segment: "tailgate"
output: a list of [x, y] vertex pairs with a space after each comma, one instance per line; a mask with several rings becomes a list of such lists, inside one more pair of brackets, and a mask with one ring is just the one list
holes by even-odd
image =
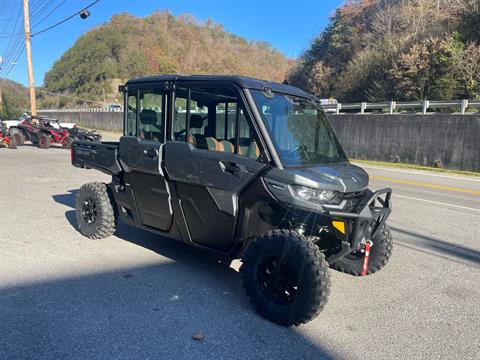
[[77, 167], [90, 169], [91, 168], [99, 170], [110, 175], [116, 175], [120, 173], [122, 169], [118, 161], [118, 154], [119, 142], [104, 142], [100, 143], [87, 141], [77, 141], [73, 143], [71, 150], [71, 160], [73, 166]]

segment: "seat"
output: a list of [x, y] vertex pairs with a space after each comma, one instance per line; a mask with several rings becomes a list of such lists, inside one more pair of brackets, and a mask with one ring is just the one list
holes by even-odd
[[[200, 149], [209, 149], [209, 146], [207, 142], [207, 137], [203, 134], [190, 134], [187, 139], [187, 141], [195, 146]], [[192, 114], [190, 117], [190, 122], [189, 129], [202, 129], [204, 120], [202, 116], [197, 114]]]
[[222, 140], [220, 141], [223, 145], [223, 151], [229, 153], [234, 153], [235, 150], [234, 147], [233, 143], [227, 140]]
[[140, 120], [141, 124], [140, 135], [144, 140], [163, 141], [163, 133], [162, 129], [158, 125], [158, 120], [156, 111], [149, 109], [143, 109], [140, 115]]
[[[239, 155], [242, 155], [250, 158], [256, 160], [260, 155], [260, 149], [256, 141], [249, 138], [244, 137], [240, 137], [239, 140]], [[229, 142], [234, 146], [233, 144], [237, 142], [236, 141], [233, 137]]]
[[245, 155], [250, 158], [255, 160], [259, 158], [260, 156], [260, 149], [258, 145], [254, 139], [250, 144], [250, 145]]

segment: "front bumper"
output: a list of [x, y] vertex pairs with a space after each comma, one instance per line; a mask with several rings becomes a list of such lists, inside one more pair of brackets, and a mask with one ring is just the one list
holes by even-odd
[[391, 197], [392, 191], [389, 187], [375, 192], [367, 199], [361, 202], [362, 206], [356, 211], [349, 212], [345, 211], [327, 210], [326, 215], [330, 217], [332, 221], [344, 222], [344, 233], [339, 233], [339, 231], [335, 230], [337, 238], [341, 239], [341, 250], [336, 254], [330, 256], [326, 259], [330, 263], [334, 262], [350, 252], [358, 250], [363, 240], [368, 240], [374, 238], [377, 233], [381, 229], [392, 210]]

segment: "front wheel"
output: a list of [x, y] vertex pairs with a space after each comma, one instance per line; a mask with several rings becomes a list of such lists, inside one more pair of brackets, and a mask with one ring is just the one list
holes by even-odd
[[[393, 242], [391, 232], [387, 225], [383, 225], [372, 240], [373, 245], [371, 247], [368, 262], [367, 275], [372, 274], [382, 269], [387, 263], [391, 257], [393, 246]], [[363, 252], [358, 251], [349, 254], [342, 258], [334, 262], [331, 266], [336, 270], [356, 276], [360, 276], [362, 273], [365, 257]]]
[[262, 316], [274, 322], [284, 326], [300, 325], [309, 321], [316, 317], [326, 304], [328, 299], [330, 282], [327, 264], [323, 255], [315, 244], [310, 242], [303, 236], [295, 232], [287, 230], [275, 230], [256, 238], [247, 249], [243, 259], [243, 264], [240, 270], [247, 296]]
[[92, 239], [100, 239], [105, 238], [113, 234], [116, 228], [117, 218], [116, 205], [112, 197], [106, 184], [98, 182], [93, 182], [82, 185], [76, 197], [76, 217], [79, 232], [86, 237]]
[[16, 139], [10, 136], [9, 139], [10, 140], [8, 146], [9, 149], [17, 149], [17, 146]]

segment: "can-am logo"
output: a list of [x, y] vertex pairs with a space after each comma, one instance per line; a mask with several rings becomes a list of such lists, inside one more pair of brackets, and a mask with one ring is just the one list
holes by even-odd
[[357, 178], [353, 177], [352, 176], [352, 180], [356, 183], [359, 183], [359, 180]]

